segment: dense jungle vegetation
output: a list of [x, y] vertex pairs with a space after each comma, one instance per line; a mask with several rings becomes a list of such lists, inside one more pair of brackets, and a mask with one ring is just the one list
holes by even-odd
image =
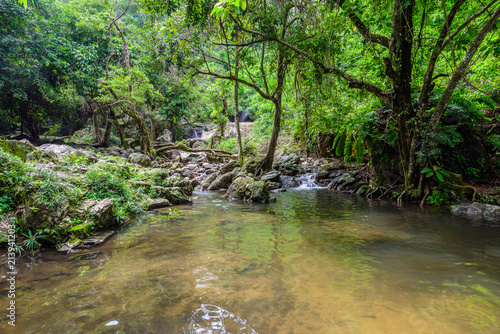
[[[267, 153], [256, 173], [271, 169], [280, 133], [292, 136], [295, 151], [342, 159], [347, 166], [367, 165], [374, 185], [390, 187], [399, 200], [421, 200], [425, 198], [442, 198], [469, 189], [465, 184], [493, 184], [498, 172], [500, 104], [500, 1], [464, 0], [389, 1], [339, 0], [315, 1], [223, 0], [219, 2], [203, 0], [146, 0], [140, 1], [74, 0], [0, 0], [0, 135], [27, 135], [33, 141], [48, 136], [71, 136], [80, 131], [74, 140], [103, 147], [118, 145], [124, 148], [138, 146], [153, 158], [157, 153], [151, 143], [167, 129], [175, 142], [187, 137], [186, 129], [197, 124], [215, 123], [221, 132], [233, 114], [236, 125], [236, 138], [220, 139], [214, 146], [239, 154], [240, 159], [255, 153], [255, 143], [266, 143]], [[238, 114], [244, 110], [256, 121], [250, 138], [240, 138]], [[5, 208], [13, 195], [1, 189], [0, 194]], [[0, 180], [5, 184], [8, 176], [4, 170]]]

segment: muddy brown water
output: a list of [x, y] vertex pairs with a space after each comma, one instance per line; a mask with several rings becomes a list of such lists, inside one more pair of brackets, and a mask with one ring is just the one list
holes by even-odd
[[181, 333], [213, 334], [393, 333], [500, 333], [500, 225], [452, 216], [445, 210], [423, 211], [380, 202], [370, 202], [354, 196], [320, 189], [290, 191], [278, 195], [278, 203], [261, 205], [227, 201], [217, 193], [195, 193], [194, 205], [183, 208], [178, 216], [151, 215], [124, 228], [103, 245], [76, 253], [64, 254], [47, 251], [35, 259], [17, 259], [16, 328], [8, 326], [6, 316], [7, 297], [6, 264], [0, 270], [1, 333]]

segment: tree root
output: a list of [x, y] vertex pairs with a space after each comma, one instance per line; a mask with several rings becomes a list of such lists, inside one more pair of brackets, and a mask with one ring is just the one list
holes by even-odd
[[461, 189], [465, 189], [472, 190], [473, 192], [471, 200], [472, 201], [474, 202], [477, 194], [477, 189], [471, 186], [464, 186], [451, 183], [447, 182], [445, 183], [453, 187]]

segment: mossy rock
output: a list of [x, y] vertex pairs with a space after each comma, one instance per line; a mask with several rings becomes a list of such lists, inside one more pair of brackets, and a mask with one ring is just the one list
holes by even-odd
[[34, 151], [36, 149], [35, 148], [31, 143], [22, 141], [14, 140], [0, 140], [0, 148], [4, 150], [5, 152], [9, 153], [18, 157], [24, 162], [26, 162], [28, 154]]
[[264, 181], [256, 181], [249, 177], [242, 176], [234, 180], [234, 181], [228, 189], [226, 194], [226, 198], [231, 199], [236, 199], [249, 201], [261, 203], [270, 203], [270, 197], [268, 187]]

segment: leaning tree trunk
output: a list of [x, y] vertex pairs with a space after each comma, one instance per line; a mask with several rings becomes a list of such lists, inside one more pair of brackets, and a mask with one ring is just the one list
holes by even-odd
[[278, 61], [277, 82], [276, 95], [273, 101], [275, 106], [275, 110], [272, 134], [270, 140], [267, 154], [260, 167], [258, 168], [256, 173], [262, 173], [271, 170], [273, 163], [280, 130], [280, 126], [282, 110], [282, 96], [285, 79], [287, 65], [284, 58], [283, 52], [279, 50]]
[[[234, 117], [235, 115], [235, 125], [237, 145], [238, 153], [238, 159], [242, 160], [242, 148], [241, 137], [239, 117], [239, 98], [238, 87], [239, 89], [238, 81], [234, 80], [234, 100], [235, 108], [234, 113], [235, 111]], [[237, 79], [239, 74], [239, 70], [238, 47], [236, 47], [235, 54], [235, 78]]]

